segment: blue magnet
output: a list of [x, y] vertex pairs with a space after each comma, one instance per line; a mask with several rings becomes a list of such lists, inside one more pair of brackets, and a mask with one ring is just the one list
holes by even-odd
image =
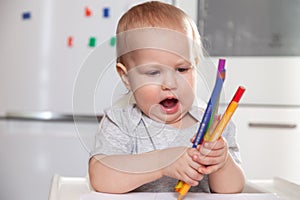
[[104, 7], [106, 8], [103, 8], [103, 16], [104, 18], [108, 18], [109, 17], [109, 13], [110, 9], [108, 7]]
[[29, 12], [23, 12], [22, 17], [24, 19], [30, 19], [31, 17], [31, 13]]

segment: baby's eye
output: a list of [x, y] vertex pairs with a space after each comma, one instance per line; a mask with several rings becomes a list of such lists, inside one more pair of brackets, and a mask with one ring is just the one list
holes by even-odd
[[191, 68], [185, 67], [181, 67], [177, 68], [177, 71], [181, 73], [183, 73], [189, 70]]
[[152, 71], [150, 71], [146, 72], [146, 75], [153, 76], [159, 75], [160, 73], [160, 71], [156, 70]]

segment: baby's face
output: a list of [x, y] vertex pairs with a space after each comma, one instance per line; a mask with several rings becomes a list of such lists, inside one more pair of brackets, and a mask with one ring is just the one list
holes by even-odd
[[185, 117], [193, 103], [194, 99], [195, 77], [195, 69], [189, 62], [176, 54], [161, 50], [155, 49], [142, 49], [130, 53], [127, 60], [127, 67], [129, 83], [137, 104], [140, 109], [148, 116], [154, 120], [172, 125], [180, 123], [183, 117]]

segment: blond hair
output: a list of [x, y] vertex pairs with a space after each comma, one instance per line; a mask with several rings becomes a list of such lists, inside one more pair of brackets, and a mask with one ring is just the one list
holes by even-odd
[[[120, 19], [117, 27], [116, 34], [128, 31], [129, 30], [143, 28], [155, 27], [171, 29], [182, 33], [190, 36], [193, 41], [198, 45], [201, 46], [200, 37], [197, 27], [192, 19], [184, 12], [180, 9], [170, 4], [157, 1], [150, 1], [135, 6], [128, 10]], [[119, 45], [117, 40], [117, 50]], [[118, 58], [119, 61], [122, 58]]]

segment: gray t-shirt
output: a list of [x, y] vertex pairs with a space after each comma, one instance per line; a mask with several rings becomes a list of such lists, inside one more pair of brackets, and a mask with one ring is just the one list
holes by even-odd
[[[178, 129], [168, 125], [157, 122], [144, 115], [137, 106], [133, 104], [123, 108], [112, 108], [106, 111], [104, 116], [101, 122], [99, 130], [96, 135], [95, 142], [95, 149], [91, 152], [91, 156], [98, 155], [98, 154], [111, 155], [138, 154], [166, 148], [181, 146], [191, 147], [190, 139], [194, 136], [198, 129], [199, 123], [185, 129]], [[178, 180], [168, 177], [164, 177], [160, 179], [137, 188], [135, 191], [152, 192], [173, 192], [176, 184]], [[239, 148], [236, 141], [234, 124], [231, 121], [227, 126], [222, 135], [227, 141], [230, 154], [237, 163], [240, 163], [240, 159]], [[190, 189], [191, 192], [210, 192], [208, 182], [208, 177], [206, 174], [199, 184], [199, 185]], [[203, 113], [203, 109], [195, 107], [192, 107], [189, 113], [200, 123]]]

